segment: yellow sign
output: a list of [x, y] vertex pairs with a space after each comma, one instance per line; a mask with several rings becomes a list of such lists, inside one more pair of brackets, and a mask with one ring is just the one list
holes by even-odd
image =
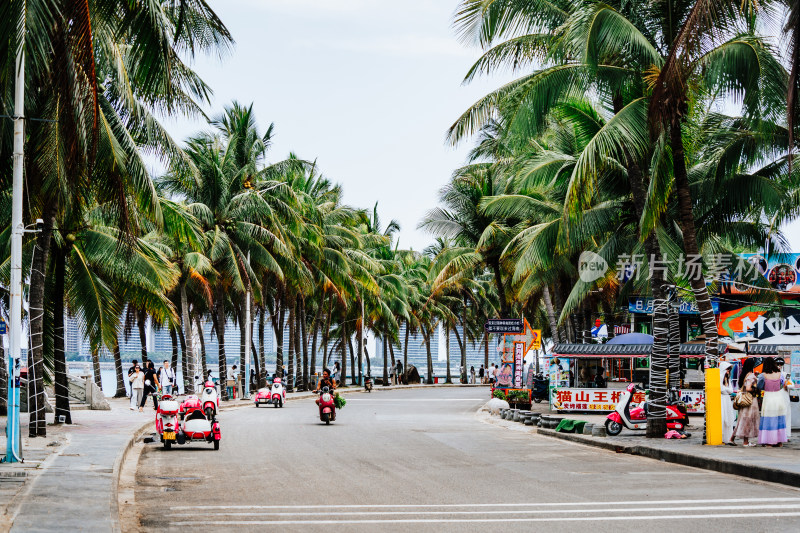
[[542, 331], [538, 329], [536, 330], [531, 330], [531, 339], [527, 349], [531, 349], [540, 350], [542, 342], [541, 341], [541, 335]]

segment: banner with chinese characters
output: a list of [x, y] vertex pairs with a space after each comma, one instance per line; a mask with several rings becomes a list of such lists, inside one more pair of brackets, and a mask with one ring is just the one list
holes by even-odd
[[518, 388], [522, 387], [524, 360], [524, 352], [525, 344], [522, 342], [514, 342], [514, 386]]
[[[614, 411], [625, 390], [621, 389], [573, 388], [554, 388], [551, 395], [552, 409], [562, 411], [603, 411], [607, 412]], [[689, 413], [703, 413], [705, 406], [703, 390], [682, 390], [680, 394], [681, 400], [685, 402]], [[631, 405], [642, 403], [645, 399], [645, 394], [641, 392], [635, 392], [631, 401]]]

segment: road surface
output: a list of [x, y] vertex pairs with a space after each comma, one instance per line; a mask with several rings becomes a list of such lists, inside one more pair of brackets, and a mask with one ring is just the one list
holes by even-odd
[[475, 413], [488, 397], [486, 388], [431, 388], [351, 394], [332, 426], [320, 425], [313, 400], [289, 401], [283, 409], [252, 407], [221, 413], [223, 438], [219, 452], [209, 445], [192, 444], [165, 451], [157, 444], [148, 445], [140, 457], [136, 476], [135, 503], [142, 530], [267, 531], [304, 532], [329, 530], [358, 531], [471, 532], [522, 530], [565, 531], [683, 531], [701, 528], [705, 532], [749, 531], [800, 532], [800, 490], [612, 452], [498, 427], [482, 420]]

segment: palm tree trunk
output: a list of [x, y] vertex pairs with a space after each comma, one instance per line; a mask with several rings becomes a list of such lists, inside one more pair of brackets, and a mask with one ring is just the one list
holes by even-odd
[[410, 326], [407, 321], [406, 325], [403, 351], [404, 355], [403, 367], [405, 373], [408, 369], [408, 346], [410, 334]]
[[69, 401], [69, 389], [64, 341], [64, 298], [67, 250], [57, 247], [54, 251], [54, 273], [53, 306], [53, 349], [56, 405], [55, 410], [55, 422], [59, 424], [62, 415], [66, 424], [72, 424]]
[[667, 314], [668, 303], [663, 297], [661, 274], [654, 271], [651, 281], [653, 296], [653, 333], [654, 337], [650, 365], [650, 396], [648, 404], [647, 428], [646, 437], [651, 438], [662, 438], [666, 432], [666, 376], [668, 357], [668, 348], [669, 318]]
[[680, 340], [679, 317], [678, 310], [670, 308], [669, 313], [669, 374], [668, 383], [670, 388], [680, 388]]
[[350, 357], [350, 361], [351, 369], [354, 369], [351, 373], [351, 385], [357, 385], [357, 375], [355, 363], [355, 352], [353, 346], [352, 338], [348, 338], [348, 345]]
[[433, 384], [433, 374], [432, 376], [433, 366], [432, 355], [431, 351], [430, 338], [431, 332], [426, 330], [427, 329], [422, 325], [421, 329], [423, 333], [423, 337], [426, 345], [428, 373], [427, 384]]
[[29, 437], [46, 436], [46, 431], [44, 381], [44, 343], [45, 275], [49, 261], [50, 250], [52, 238], [54, 207], [49, 207], [44, 219], [44, 227], [37, 237], [33, 255], [30, 280], [29, 301], [30, 344], [28, 362], [28, 375]]
[[298, 301], [296, 310], [295, 325], [295, 383], [298, 390], [303, 390], [302, 371], [302, 327], [301, 325], [303, 320], [301, 302]]
[[222, 286], [217, 284], [215, 297], [216, 313], [216, 319], [215, 323], [217, 331], [218, 348], [219, 352], [218, 365], [221, 395], [223, 400], [228, 400], [227, 385], [227, 362], [225, 350], [225, 316], [224, 301], [225, 295]]
[[280, 377], [285, 378], [282, 371], [283, 361], [283, 344], [284, 328], [285, 308], [282, 301], [276, 297], [275, 310], [271, 315], [271, 320], [276, 342], [276, 375]]
[[451, 370], [450, 365], [451, 365], [450, 354], [450, 336], [449, 325], [445, 322], [444, 327], [445, 342], [446, 352], [446, 379], [445, 384], [452, 384], [451, 374]]
[[320, 323], [319, 319], [324, 301], [320, 303], [320, 309], [315, 321], [314, 327], [312, 333], [312, 341], [310, 357], [310, 364], [309, 375], [313, 382], [317, 382], [315, 378], [317, 365], [317, 354]]
[[295, 332], [294, 326], [296, 305], [292, 305], [289, 309], [289, 362], [287, 376], [288, 377], [286, 390], [290, 392], [294, 389], [294, 360], [295, 340], [294, 336]]
[[489, 341], [490, 341], [488, 332], [484, 331], [484, 365], [485, 373], [489, 371]]
[[[390, 360], [391, 364], [394, 364], [395, 358], [393, 343], [390, 339], [388, 342], [390, 356]], [[396, 377], [398, 384], [400, 383], [399, 378], [400, 377], [396, 375]]]
[[193, 376], [189, 374], [187, 351], [188, 351], [188, 343], [183, 331], [179, 326], [177, 332], [181, 350], [181, 369], [184, 388], [184, 393], [187, 394], [194, 389], [192, 381]]
[[123, 373], [118, 332], [115, 330], [113, 341], [112, 352], [115, 365], [116, 379], [116, 391], [114, 397], [119, 398], [126, 397], [127, 395]]
[[204, 383], [207, 378], [208, 374], [207, 369], [207, 358], [204, 334], [204, 332], [201, 321], [200, 316], [196, 315], [194, 318], [197, 329], [200, 346], [200, 359], [202, 371], [201, 379]]
[[387, 364], [388, 358], [388, 354], [387, 337], [385, 333], [382, 338], [383, 356], [383, 373], [382, 386], [389, 386], [389, 373]]
[[[549, 287], [546, 283], [543, 287], [543, 299], [548, 320], [551, 331], [551, 333], [554, 343], [560, 343], [556, 318]], [[488, 360], [486, 364], [488, 367]]]
[[[178, 368], [178, 359], [179, 355], [178, 340], [177, 333], [174, 328], [170, 327], [169, 331], [171, 343], [171, 367], [176, 373]], [[177, 387], [177, 381], [176, 384]]]
[[323, 330], [322, 347], [322, 353], [323, 357], [322, 364], [323, 369], [328, 367], [328, 347], [330, 336], [330, 328], [333, 312], [333, 301], [331, 300], [328, 313], [326, 318], [326, 322]]
[[[305, 300], [301, 300], [302, 314], [302, 320], [300, 321], [302, 342], [302, 378], [303, 390], [309, 390], [309, 370], [308, 347], [307, 315]], [[316, 322], [316, 315], [314, 319]]]
[[[193, 346], [193, 338], [191, 325], [191, 321], [189, 315], [189, 307], [186, 289], [186, 281], [181, 286], [181, 319], [183, 323], [185, 342], [186, 345], [185, 356], [187, 370], [189, 375], [184, 377], [185, 391], [191, 390], [194, 391], [194, 378], [196, 370]], [[187, 377], [190, 388], [186, 387], [187, 381]]]
[[137, 324], [139, 335], [141, 349], [142, 361], [148, 358], [147, 350], [146, 333], [146, 321], [147, 315], [144, 310], [140, 310], [137, 314]]
[[346, 314], [343, 317], [341, 332], [342, 332], [341, 351], [341, 367], [342, 371], [341, 380], [341, 387], [347, 387], [346, 377], [347, 379], [347, 367], [346, 346], [347, 342], [346, 341], [349, 337], [347, 333], [346, 324]]
[[493, 271], [497, 288], [502, 318], [510, 318], [510, 312], [505, 293], [502, 277], [499, 258], [496, 258], [491, 264]]
[[258, 326], [259, 342], [259, 348], [261, 363], [261, 368], [257, 372], [257, 383], [259, 388], [266, 386], [266, 376], [267, 372], [266, 367], [265, 336], [266, 308], [262, 307], [259, 313], [259, 322]]
[[239, 330], [240, 330], [239, 346], [240, 350], [238, 366], [240, 370], [240, 374], [245, 371], [246, 345], [246, 330], [247, 326], [245, 318], [246, 311], [245, 310], [245, 302], [242, 300], [242, 305], [237, 310]]
[[[93, 346], [91, 349], [91, 355], [93, 371], [93, 376], [94, 382], [102, 391], [102, 379], [100, 366], [99, 353], [99, 346]], [[119, 378], [122, 377], [120, 372]], [[123, 383], [123, 389], [124, 387], [124, 381]]]

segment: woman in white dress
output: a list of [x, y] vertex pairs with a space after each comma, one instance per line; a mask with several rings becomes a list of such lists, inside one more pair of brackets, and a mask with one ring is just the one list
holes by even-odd
[[729, 442], [733, 434], [735, 423], [734, 417], [735, 415], [732, 403], [731, 396], [733, 389], [730, 376], [731, 374], [731, 364], [727, 362], [720, 363], [721, 395], [722, 432], [723, 442]]
[[791, 407], [789, 389], [791, 382], [789, 372], [784, 372], [784, 368], [785, 362], [783, 358], [780, 357], [776, 358], [776, 363], [784, 378], [786, 385], [782, 390], [786, 412], [786, 434], [787, 442], [791, 441], [791, 430], [792, 426], [791, 417]]

